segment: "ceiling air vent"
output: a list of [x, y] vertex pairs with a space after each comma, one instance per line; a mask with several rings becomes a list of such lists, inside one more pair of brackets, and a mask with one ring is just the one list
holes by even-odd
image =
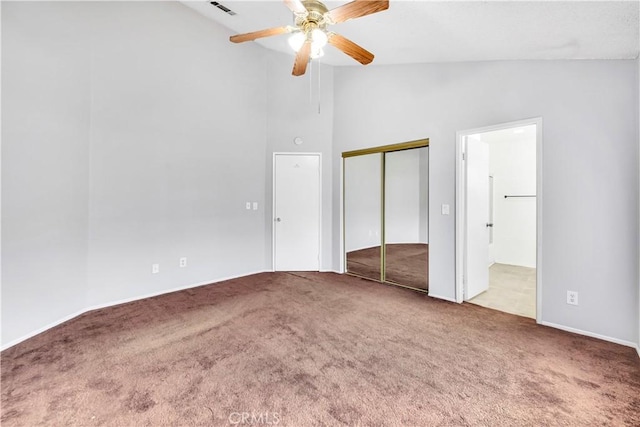
[[236, 13], [230, 9], [220, 3], [216, 1], [213, 1], [209, 3], [221, 10], [230, 15], [236, 15]]

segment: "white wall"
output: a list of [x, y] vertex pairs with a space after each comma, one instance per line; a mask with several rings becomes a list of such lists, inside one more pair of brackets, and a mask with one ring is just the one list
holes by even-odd
[[[128, 2], [93, 6], [95, 17], [92, 71], [91, 194], [90, 213], [90, 282], [88, 304], [93, 305], [220, 278], [240, 275], [264, 269], [264, 200], [266, 105], [266, 56], [264, 50], [252, 45], [239, 47], [228, 42], [229, 32], [180, 4], [168, 3]], [[257, 201], [261, 208], [258, 212], [245, 210], [245, 201]], [[160, 263], [160, 274], [150, 275], [151, 263]], [[179, 268], [178, 259], [183, 256], [188, 257], [188, 268]]]
[[[180, 4], [164, 2], [122, 2], [18, 3], [3, 4], [2, 27], [3, 80], [2, 213], [3, 226], [2, 347], [83, 309], [265, 269], [265, 211], [245, 211], [245, 201], [258, 201], [263, 208], [265, 199], [267, 104], [266, 50], [249, 43], [241, 48], [228, 42], [230, 32]], [[178, 258], [188, 256], [188, 268], [178, 269]], [[151, 263], [160, 263], [160, 274], [151, 275]]]
[[87, 251], [89, 186], [90, 72], [88, 39], [77, 35], [86, 33], [88, 23], [80, 19], [86, 8], [80, 3], [69, 3], [62, 7], [51, 3], [2, 3], [2, 308], [2, 345], [84, 308], [87, 282]]
[[[543, 167], [542, 318], [542, 322], [589, 332], [626, 342], [635, 342], [638, 336], [638, 140], [638, 91], [628, 89], [637, 85], [637, 61], [530, 61], [509, 62], [437, 64], [335, 68], [334, 157], [342, 151], [424, 138], [430, 138], [430, 195], [429, 199], [430, 293], [450, 300], [455, 298], [454, 210], [448, 216], [439, 214], [441, 204], [455, 205], [455, 131], [543, 116]], [[580, 305], [576, 307], [566, 305], [567, 289], [580, 292]], [[334, 186], [334, 207], [339, 193], [336, 182]]]
[[495, 133], [489, 132], [481, 135], [483, 141], [489, 143], [489, 174], [493, 176], [494, 190], [493, 244], [491, 246], [491, 257], [497, 263], [536, 268], [536, 198], [505, 198], [504, 195], [536, 195], [536, 138], [534, 134], [523, 139], [514, 134], [512, 139], [492, 138]]

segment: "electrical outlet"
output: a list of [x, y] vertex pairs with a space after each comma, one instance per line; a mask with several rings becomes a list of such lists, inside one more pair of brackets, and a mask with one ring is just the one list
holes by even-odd
[[159, 273], [159, 264], [152, 264], [152, 274], [156, 274]]
[[187, 267], [187, 258], [185, 257], [181, 257], [179, 260], [179, 267], [183, 268], [186, 267]]
[[574, 305], [578, 305], [578, 292], [574, 291], [567, 291], [567, 304]]

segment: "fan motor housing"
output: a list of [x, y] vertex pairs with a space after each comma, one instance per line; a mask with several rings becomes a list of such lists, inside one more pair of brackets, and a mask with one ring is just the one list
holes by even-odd
[[301, 15], [297, 15], [295, 21], [296, 26], [303, 29], [311, 29], [316, 28], [325, 29], [327, 25], [327, 21], [325, 15], [328, 11], [327, 7], [319, 1], [313, 0], [303, 0], [302, 3], [307, 10], [308, 13]]

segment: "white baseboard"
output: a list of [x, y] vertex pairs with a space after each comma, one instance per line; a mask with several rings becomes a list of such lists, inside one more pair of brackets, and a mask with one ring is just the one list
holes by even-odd
[[108, 303], [91, 306], [83, 311], [87, 312], [95, 310], [114, 306], [144, 299], [162, 295], [208, 285], [225, 281], [253, 275], [266, 272], [271, 272], [268, 270], [258, 270], [260, 271], [249, 272], [245, 274], [225, 277], [183, 286], [161, 291], [125, 299], [114, 301]]
[[250, 272], [245, 274], [214, 279], [212, 280], [183, 286], [161, 291], [133, 297], [102, 304], [90, 306], [75, 313], [64, 317], [29, 333], [2, 346], [0, 350], [3, 351], [19, 343], [35, 336], [52, 328], [88, 312], [144, 299], [198, 287], [217, 283], [261, 273], [270, 271], [268, 270], [258, 270], [260, 271]]
[[582, 330], [550, 322], [544, 321], [540, 321], [538, 324], [558, 329], [577, 334], [599, 339], [606, 341], [611, 342], [625, 346], [638, 349], [640, 356], [640, 348], [637, 344], [633, 342], [607, 336]]
[[3, 351], [19, 343], [48, 330], [63, 323], [68, 321], [85, 313], [90, 310], [84, 309], [55, 321], [43, 327], [37, 329], [31, 332], [26, 335], [12, 341], [6, 344], [1, 347], [0, 351]]

